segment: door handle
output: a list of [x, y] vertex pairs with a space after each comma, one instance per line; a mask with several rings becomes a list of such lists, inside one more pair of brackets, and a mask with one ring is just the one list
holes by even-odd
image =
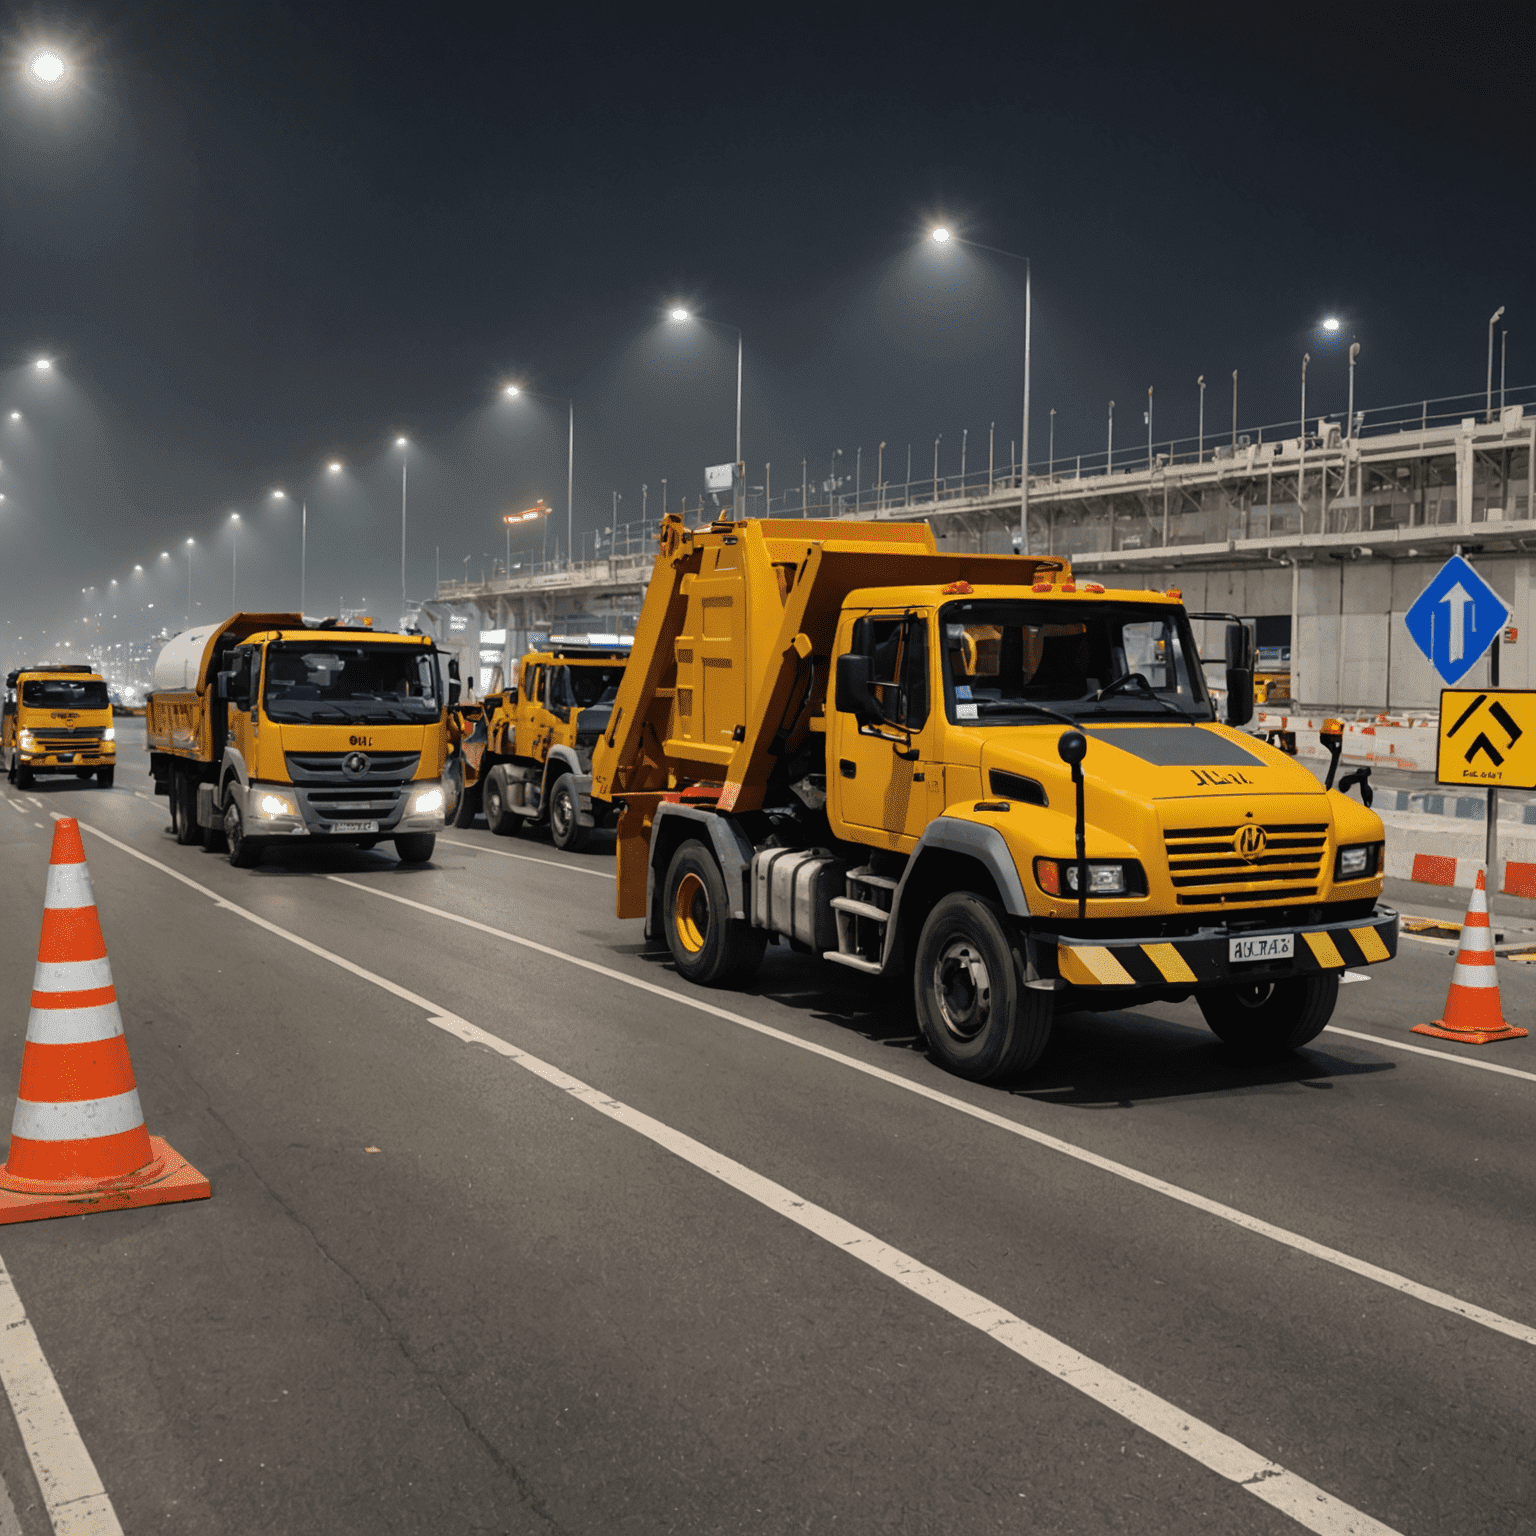
[[845, 778], [851, 779], [856, 777], [857, 771], [857, 766], [855, 762], [847, 759], [839, 759], [839, 770], [841, 775]]

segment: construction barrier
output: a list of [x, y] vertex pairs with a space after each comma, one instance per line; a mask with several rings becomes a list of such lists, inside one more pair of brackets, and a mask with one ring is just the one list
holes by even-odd
[[1510, 1026], [1503, 1017], [1496, 971], [1494, 944], [1487, 908], [1484, 876], [1479, 870], [1461, 932], [1457, 956], [1442, 1017], [1431, 1024], [1416, 1024], [1411, 1032], [1474, 1044], [1527, 1036], [1527, 1029]]
[[6, 1162], [0, 1166], [0, 1224], [210, 1197], [209, 1182], [145, 1126], [77, 821], [63, 817], [56, 822], [18, 1095]]

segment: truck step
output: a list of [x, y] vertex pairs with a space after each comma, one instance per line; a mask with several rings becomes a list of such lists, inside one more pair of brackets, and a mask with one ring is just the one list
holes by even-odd
[[833, 910], [884, 924], [890, 919], [890, 912], [873, 904], [848, 897], [834, 897], [830, 903]]
[[880, 964], [860, 956], [833, 951], [826, 951], [821, 958], [868, 974], [881, 974], [882, 968]]
[[847, 871], [847, 878], [850, 884], [863, 884], [875, 889], [895, 892], [899, 883], [896, 879], [871, 872], [867, 867]]

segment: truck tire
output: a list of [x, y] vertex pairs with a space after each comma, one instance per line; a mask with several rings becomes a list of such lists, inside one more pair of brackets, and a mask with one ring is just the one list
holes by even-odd
[[26, 790], [32, 788], [34, 781], [34, 776], [30, 766], [20, 763], [18, 758], [14, 770], [14, 783], [19, 790]]
[[590, 829], [581, 825], [579, 800], [572, 785], [570, 775], [566, 773], [558, 777], [549, 793], [549, 820], [552, 842], [561, 850], [574, 852], [582, 850], [590, 840]]
[[196, 818], [197, 784], [189, 774], [181, 773], [173, 780], [175, 833], [177, 843], [184, 846], [202, 843], [202, 829], [198, 826]]
[[462, 763], [457, 755], [448, 760], [443, 769], [440, 780], [444, 797], [444, 817], [446, 826], [454, 824], [464, 794]]
[[725, 986], [744, 982], [758, 970], [766, 946], [767, 932], [731, 916], [724, 878], [712, 851], [701, 841], [689, 839], [676, 850], [668, 868], [664, 890], [663, 919], [668, 945], [678, 970], [686, 979], [705, 986]]
[[103, 788], [109, 788], [113, 787], [115, 767], [103, 767], [96, 771], [98, 785]]
[[1330, 1020], [1336, 1004], [1339, 982], [1337, 973], [1322, 973], [1266, 983], [1226, 987], [1197, 993], [1197, 1001], [1208, 1026], [1226, 1046], [1250, 1060], [1275, 1059], [1301, 1048], [1318, 1036]]
[[435, 833], [419, 832], [399, 835], [394, 839], [397, 856], [402, 863], [423, 864], [431, 859], [435, 844]]
[[78, 779], [88, 781], [93, 775], [95, 770], [88, 767], [86, 768], [76, 768], [75, 775]]
[[478, 783], [465, 789], [462, 793], [452, 825], [458, 828], [470, 828], [481, 808], [481, 801], [484, 787]]
[[972, 892], [954, 892], [940, 899], [928, 916], [918, 940], [913, 974], [916, 1015], [932, 1054], [949, 1072], [974, 1081], [994, 1081], [1019, 1076], [1038, 1060], [1048, 1042], [1054, 1014], [1053, 993], [1024, 986], [1025, 969], [1020, 946], [999, 906]]
[[483, 794], [484, 811], [489, 830], [497, 836], [509, 836], [515, 832], [522, 818], [510, 808], [505, 767], [498, 763], [491, 770], [485, 782]]
[[224, 833], [228, 847], [228, 858], [231, 865], [237, 868], [251, 868], [260, 863], [265, 851], [266, 839], [246, 837], [243, 831], [243, 826], [238, 805], [232, 799], [224, 812]]

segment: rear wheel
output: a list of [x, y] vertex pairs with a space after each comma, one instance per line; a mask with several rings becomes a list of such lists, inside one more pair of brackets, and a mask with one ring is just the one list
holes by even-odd
[[491, 770], [486, 780], [483, 795], [484, 810], [488, 827], [492, 833], [501, 836], [511, 835], [515, 830], [520, 819], [510, 807], [505, 765], [497, 764]]
[[251, 868], [260, 863], [265, 851], [265, 839], [244, 836], [242, 820], [238, 806], [232, 799], [224, 813], [224, 833], [228, 847], [228, 857], [231, 865], [238, 868]]
[[581, 825], [579, 801], [569, 774], [561, 774], [550, 791], [549, 806], [549, 817], [552, 840], [557, 848], [566, 851], [580, 851], [590, 840], [590, 829]]
[[394, 840], [397, 855], [402, 863], [419, 864], [428, 862], [431, 858], [435, 844], [435, 833], [411, 833], [397, 836]]
[[445, 764], [440, 781], [444, 798], [444, 814], [445, 824], [453, 825], [463, 796], [463, 775], [461, 758], [456, 755]]
[[914, 994], [918, 1020], [932, 1052], [943, 1066], [960, 1076], [979, 1082], [1019, 1076], [1039, 1058], [1048, 1041], [1054, 1013], [1053, 993], [1024, 986], [1024, 961], [1016, 938], [999, 906], [971, 892], [954, 892], [938, 901], [921, 929], [914, 968]]
[[669, 865], [664, 890], [663, 919], [669, 948], [679, 971], [687, 979], [706, 986], [722, 986], [745, 981], [759, 968], [766, 945], [766, 932], [732, 916], [723, 875], [711, 850], [699, 840], [688, 840], [678, 848]]
[[183, 773], [178, 775], [173, 782], [174, 806], [174, 820], [176, 839], [179, 845], [188, 846], [201, 842], [201, 832], [196, 819], [197, 783], [191, 776]]
[[451, 824], [459, 828], [468, 828], [472, 826], [476, 815], [480, 812], [483, 792], [483, 786], [477, 783], [463, 789], [456, 812]]
[[1272, 982], [1227, 987], [1198, 993], [1196, 999], [1209, 1028], [1232, 1050], [1252, 1060], [1274, 1059], [1301, 1048], [1318, 1036], [1329, 1022], [1337, 1000], [1339, 981], [1337, 973], [1323, 973]]
[[114, 781], [115, 766], [101, 767], [95, 772], [99, 786], [103, 788], [111, 788]]

